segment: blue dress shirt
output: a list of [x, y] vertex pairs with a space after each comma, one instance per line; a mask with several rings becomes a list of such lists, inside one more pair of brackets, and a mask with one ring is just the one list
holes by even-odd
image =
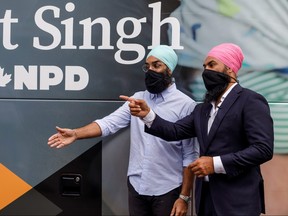
[[[156, 137], [144, 132], [144, 124], [142, 120], [137, 117], [131, 116], [128, 104], [130, 102], [126, 102], [111, 114], [101, 119], [94, 121], [98, 123], [102, 131], [102, 136], [107, 136], [116, 132], [120, 129], [131, 125], [130, 142], [130, 156], [128, 170], [128, 176], [131, 183], [137, 192], [142, 195], [162, 195], [178, 187], [182, 184], [183, 176], [183, 168], [199, 157], [199, 146], [196, 138], [178, 141], [168, 142], [160, 138]], [[147, 91], [136, 92], [132, 97], [136, 99], [144, 99], [150, 108], [154, 110], [159, 116], [170, 121], [176, 121], [191, 113], [196, 105], [195, 101], [177, 89], [175, 84], [173, 84], [160, 94], [152, 94]]]

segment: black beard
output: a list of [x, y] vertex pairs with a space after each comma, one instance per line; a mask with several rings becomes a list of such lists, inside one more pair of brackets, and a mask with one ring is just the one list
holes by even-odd
[[229, 80], [227, 80], [227, 82], [222, 84], [222, 85], [215, 86], [214, 88], [206, 91], [204, 98], [204, 102], [207, 103], [211, 103], [213, 101], [217, 101], [218, 99], [223, 93], [226, 89], [231, 79], [231, 77], [227, 74], [227, 69], [226, 68], [220, 73], [226, 74], [228, 76], [229, 76]]
[[211, 103], [213, 101], [217, 101], [217, 100], [225, 90], [227, 88], [228, 84], [228, 83], [224, 86], [218, 86], [210, 91], [206, 91], [204, 98], [204, 102], [207, 103]]

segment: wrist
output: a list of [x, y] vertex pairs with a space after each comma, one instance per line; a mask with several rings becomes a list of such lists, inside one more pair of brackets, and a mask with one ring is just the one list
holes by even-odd
[[73, 129], [73, 131], [75, 139], [76, 141], [78, 138], [78, 137], [76, 129]]
[[149, 111], [146, 116], [145, 115], [142, 119], [144, 122], [145, 123], [153, 122], [156, 116], [156, 115], [153, 110], [149, 108]]
[[179, 197], [180, 199], [184, 200], [187, 204], [191, 201], [191, 197], [189, 196], [185, 196], [187, 195], [180, 194]]

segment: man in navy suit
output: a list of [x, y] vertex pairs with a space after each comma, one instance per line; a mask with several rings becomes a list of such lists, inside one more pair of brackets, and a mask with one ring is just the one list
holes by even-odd
[[196, 212], [199, 216], [241, 215], [246, 216], [255, 216], [265, 212], [264, 197], [264, 184], [259, 165], [273, 158], [273, 143], [274, 139], [273, 124], [268, 103], [264, 97], [257, 93], [241, 87], [237, 80], [237, 72], [241, 68], [244, 57], [240, 47], [230, 43], [224, 43], [212, 48], [207, 55], [203, 65], [204, 69], [202, 76], [207, 90], [203, 104], [198, 104], [190, 115], [174, 123], [166, 121], [156, 114], [148, 107], [145, 101], [121, 96], [121, 98], [130, 101], [130, 111], [132, 115], [142, 118], [146, 125], [145, 130], [149, 133], [160, 137], [166, 140], [179, 140], [197, 136], [200, 146], [200, 157], [188, 166], [197, 177], [195, 190]]

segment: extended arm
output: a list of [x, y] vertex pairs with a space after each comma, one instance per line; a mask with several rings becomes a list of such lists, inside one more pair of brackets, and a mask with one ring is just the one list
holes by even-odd
[[61, 148], [70, 144], [79, 139], [89, 138], [101, 136], [102, 134], [101, 130], [99, 126], [96, 122], [93, 122], [85, 126], [76, 129], [72, 129], [56, 127], [56, 129], [58, 132], [51, 136], [48, 140], [48, 145], [51, 147]]
[[[146, 132], [153, 135], [161, 138], [168, 141], [172, 141], [185, 139], [195, 137], [196, 133], [194, 126], [194, 112], [180, 120], [175, 123], [167, 121], [163, 119], [157, 115], [149, 115], [153, 112], [144, 100], [135, 99], [130, 97], [121, 95], [120, 98], [130, 102], [129, 105], [131, 115], [139, 117], [146, 122], [145, 131]], [[150, 120], [144, 119], [148, 116], [153, 116], [153, 119]], [[149, 128], [146, 126], [149, 125]]]
[[153, 125], [152, 123], [150, 127], [145, 126], [145, 132], [161, 138], [165, 140], [170, 141], [181, 140], [189, 138], [196, 137], [196, 133], [194, 125], [194, 115], [192, 112], [191, 114], [181, 119], [174, 123], [163, 119], [157, 115], [153, 121]]

